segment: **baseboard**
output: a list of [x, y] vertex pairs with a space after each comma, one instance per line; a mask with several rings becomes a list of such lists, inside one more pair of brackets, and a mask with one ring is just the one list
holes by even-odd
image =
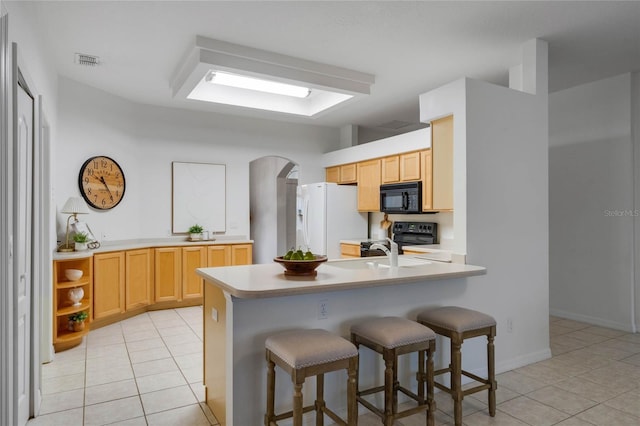
[[630, 322], [627, 324], [591, 316], [550, 308], [550, 315], [566, 319], [578, 321], [597, 326], [628, 332], [634, 332], [634, 325]]

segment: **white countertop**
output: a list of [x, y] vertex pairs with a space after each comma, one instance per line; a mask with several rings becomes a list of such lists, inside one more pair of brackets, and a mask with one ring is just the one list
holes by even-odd
[[285, 276], [283, 266], [276, 263], [226, 267], [202, 268], [197, 269], [197, 273], [209, 283], [217, 286], [235, 297], [251, 299], [333, 291], [416, 282], [466, 277], [486, 274], [486, 268], [478, 266], [452, 263], [431, 262], [423, 265], [381, 269], [344, 267], [339, 264], [345, 262], [370, 262], [372, 258], [338, 259], [329, 261], [320, 265], [317, 270], [317, 276]]
[[115, 251], [130, 250], [145, 248], [188, 246], [215, 245], [242, 244], [248, 244], [253, 243], [253, 240], [248, 240], [241, 236], [218, 236], [213, 240], [188, 241], [186, 237], [176, 237], [166, 238], [108, 241], [102, 242], [100, 248], [83, 251], [71, 252], [54, 252], [53, 256], [53, 260], [57, 260], [76, 259], [90, 257], [95, 253], [102, 253]]

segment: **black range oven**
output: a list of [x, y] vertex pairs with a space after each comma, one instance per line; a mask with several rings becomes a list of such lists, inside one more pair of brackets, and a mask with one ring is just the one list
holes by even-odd
[[[393, 223], [393, 241], [398, 244], [398, 250], [399, 254], [403, 253], [402, 246], [426, 245], [437, 244], [437, 223], [427, 222], [398, 222]], [[370, 246], [375, 243], [383, 244], [389, 249], [391, 244], [387, 241], [369, 241], [361, 242], [360, 247], [360, 257], [379, 256], [385, 256], [385, 253], [379, 249], [370, 250]]]
[[426, 245], [437, 244], [437, 223], [427, 222], [400, 222], [398, 221], [394, 223], [393, 228], [394, 242], [398, 243], [399, 254], [403, 253], [402, 246]]

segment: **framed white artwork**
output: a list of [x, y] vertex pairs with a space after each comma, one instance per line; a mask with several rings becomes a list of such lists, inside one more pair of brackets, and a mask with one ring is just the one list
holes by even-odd
[[220, 164], [181, 162], [172, 162], [172, 233], [187, 233], [190, 226], [197, 224], [202, 226], [204, 230], [214, 232], [226, 232], [226, 165]]

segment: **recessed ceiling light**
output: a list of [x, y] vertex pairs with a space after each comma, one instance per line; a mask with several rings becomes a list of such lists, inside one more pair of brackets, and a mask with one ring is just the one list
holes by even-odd
[[205, 78], [208, 83], [259, 91], [268, 93], [277, 94], [299, 98], [304, 98], [308, 97], [311, 91], [308, 87], [305, 87], [277, 82], [269, 80], [255, 78], [227, 72], [211, 70]]
[[[175, 74], [171, 84], [174, 97], [183, 97], [188, 99], [313, 117], [340, 104], [370, 94], [370, 86], [376, 81], [373, 75], [248, 47], [197, 36], [195, 46]], [[299, 91], [297, 95], [290, 92], [282, 92], [283, 88]], [[269, 83], [270, 89], [264, 89], [264, 83]], [[223, 84], [220, 80], [227, 80]], [[260, 83], [260, 88], [255, 86]]]

